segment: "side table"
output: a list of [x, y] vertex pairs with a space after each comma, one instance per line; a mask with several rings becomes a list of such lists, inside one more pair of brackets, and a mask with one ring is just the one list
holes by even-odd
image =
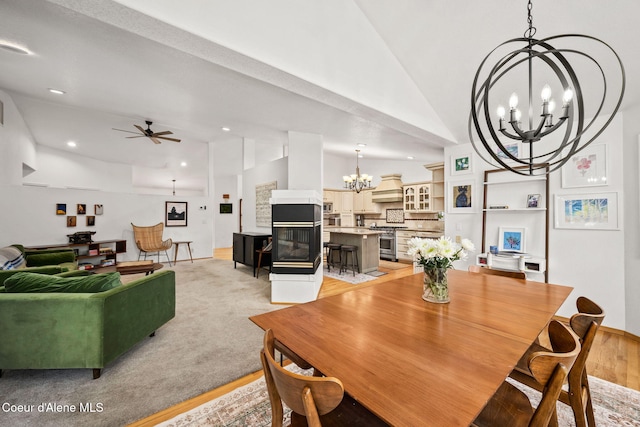
[[192, 241], [173, 241], [174, 247], [174, 265], [177, 261], [178, 250], [181, 243], [182, 244], [186, 244], [191, 262], [193, 263], [192, 252], [191, 253], [190, 243], [192, 243]]

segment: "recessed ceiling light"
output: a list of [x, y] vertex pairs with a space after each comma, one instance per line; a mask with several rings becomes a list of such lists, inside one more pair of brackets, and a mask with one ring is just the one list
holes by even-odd
[[48, 88], [48, 91], [51, 93], [61, 95], [65, 94], [67, 92], [58, 89], [52, 88]]
[[357, 154], [358, 159], [359, 158], [363, 158], [363, 154], [359, 154], [361, 153]]
[[69, 141], [68, 143], [67, 141], [67, 146], [71, 147], [75, 147], [78, 145], [73, 141]]
[[363, 143], [358, 143], [357, 146], [362, 147], [366, 147], [367, 144]]
[[183, 161], [183, 163], [182, 161], [180, 165], [183, 167], [186, 167], [187, 166], [187, 162]]
[[414, 156], [407, 156], [407, 159], [412, 160], [414, 159]]
[[222, 127], [222, 129], [221, 127], [222, 131], [229, 132], [231, 129], [227, 127]]
[[12, 43], [5, 41], [0, 41], [0, 48], [9, 51], [9, 52], [27, 55], [31, 54], [31, 52], [27, 49], [26, 48], [14, 43]]

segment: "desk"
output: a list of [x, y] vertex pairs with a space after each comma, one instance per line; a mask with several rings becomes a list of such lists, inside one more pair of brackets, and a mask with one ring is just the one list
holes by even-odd
[[423, 277], [421, 273], [252, 317], [252, 321], [263, 329], [272, 329], [277, 339], [326, 375], [339, 378], [349, 394], [389, 424], [400, 426], [468, 426], [473, 420], [568, 296], [573, 288], [529, 281], [450, 270], [448, 274], [451, 300], [450, 304], [433, 304], [421, 300]]
[[190, 243], [192, 243], [192, 241], [173, 241], [174, 247], [174, 264], [177, 262], [177, 258], [179, 246], [181, 244], [186, 244], [190, 258], [190, 259], [193, 264], [192, 251], [191, 253]]

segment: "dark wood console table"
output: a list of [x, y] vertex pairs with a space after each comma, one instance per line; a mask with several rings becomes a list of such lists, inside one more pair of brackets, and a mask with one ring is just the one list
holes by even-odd
[[256, 276], [256, 269], [258, 266], [258, 257], [255, 251], [267, 245], [271, 234], [257, 233], [245, 232], [247, 233], [233, 233], [233, 254], [234, 268], [236, 268], [236, 263], [239, 263], [253, 267], [253, 275]]

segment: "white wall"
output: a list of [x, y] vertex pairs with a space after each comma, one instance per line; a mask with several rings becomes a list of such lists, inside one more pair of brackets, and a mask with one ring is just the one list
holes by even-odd
[[[608, 148], [608, 186], [581, 188], [561, 188], [561, 171], [550, 174], [549, 181], [550, 187], [549, 270], [549, 282], [575, 287], [574, 290], [557, 314], [568, 318], [576, 311], [575, 302], [577, 297], [583, 295], [592, 299], [603, 307], [607, 314], [604, 324], [613, 328], [630, 331], [638, 327], [630, 324], [624, 313], [629, 305], [626, 301], [629, 284], [625, 285], [625, 233], [628, 221], [638, 224], [637, 212], [630, 218], [625, 217], [625, 195], [623, 189], [623, 168], [619, 167], [623, 162], [623, 117], [619, 114], [594, 144], [606, 144]], [[475, 213], [453, 214], [446, 209], [445, 235], [452, 237], [458, 235], [469, 238], [476, 243], [477, 251], [466, 263], [458, 263], [455, 268], [466, 268], [469, 262], [473, 261], [481, 246], [482, 218], [483, 172], [487, 169], [496, 169], [480, 159], [470, 144], [445, 149], [445, 174], [447, 183], [469, 178], [476, 181], [475, 201]], [[555, 209], [553, 201], [556, 194], [602, 193], [603, 192], [617, 192], [618, 196], [621, 230], [579, 230], [555, 229], [553, 221]], [[472, 153], [473, 175], [452, 176], [450, 155]], [[447, 208], [452, 202], [448, 184], [445, 194]], [[637, 175], [637, 167], [632, 167], [632, 175]], [[636, 157], [631, 160], [638, 161], [637, 151]], [[636, 180], [635, 189], [636, 194], [638, 189]], [[635, 242], [638, 238], [631, 237]]]
[[38, 167], [36, 171], [24, 178], [23, 183], [47, 184], [51, 187], [64, 188], [75, 188], [128, 193], [133, 192], [132, 181], [132, 173], [130, 165], [106, 162], [81, 156], [61, 150], [53, 149], [46, 146], [38, 145], [37, 157], [38, 161]]
[[3, 104], [4, 114], [4, 125], [0, 125], [0, 183], [11, 183], [18, 186], [21, 183], [23, 174], [23, 165], [26, 165], [26, 169], [34, 169], [36, 166], [36, 147], [35, 142], [20, 113], [11, 98], [4, 92], [0, 90], [0, 100]]
[[625, 237], [624, 246], [624, 260], [625, 280], [626, 326], [625, 330], [635, 335], [640, 336], [640, 285], [640, 222], [638, 213], [640, 209], [640, 180], [639, 169], [640, 155], [639, 151], [640, 141], [640, 123], [637, 119], [640, 115], [640, 106], [637, 105], [624, 113], [624, 134], [623, 159], [621, 164], [624, 169], [624, 193], [625, 205], [624, 212], [625, 224], [624, 233]]
[[[127, 194], [106, 192], [22, 186], [2, 186], [0, 201], [0, 223], [4, 224], [0, 239], [0, 247], [15, 243], [31, 246], [53, 244], [63, 244], [68, 242], [67, 234], [71, 234], [77, 231], [95, 231], [94, 240], [127, 239], [127, 253], [118, 260], [135, 260], [138, 256], [131, 225], [153, 225], [164, 221], [165, 201], [186, 201], [188, 205], [188, 227], [165, 227], [164, 237], [176, 240], [192, 240], [193, 257], [212, 257], [213, 220], [207, 211], [202, 211], [197, 208], [208, 203], [207, 198], [199, 197], [175, 198], [164, 196]], [[89, 215], [93, 214], [93, 204], [100, 204], [104, 205], [104, 214], [96, 216], [94, 227], [86, 226], [86, 215], [77, 215], [77, 227], [66, 227], [66, 216], [55, 214], [56, 203], [66, 203], [68, 215], [76, 215], [76, 203], [86, 204]], [[183, 259], [186, 254], [180, 253]]]

